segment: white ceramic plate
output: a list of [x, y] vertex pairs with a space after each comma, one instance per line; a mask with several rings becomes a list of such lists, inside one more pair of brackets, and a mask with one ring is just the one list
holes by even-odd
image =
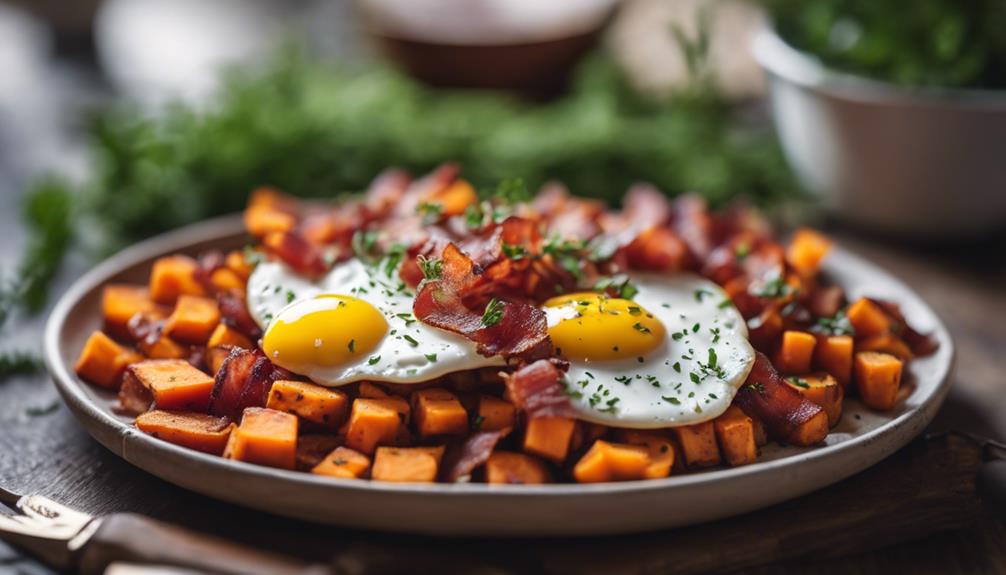
[[100, 327], [101, 285], [111, 281], [145, 283], [153, 259], [162, 255], [179, 252], [194, 254], [212, 247], [226, 249], [246, 244], [239, 217], [230, 217], [204, 222], [140, 243], [107, 260], [79, 279], [59, 301], [47, 323], [44, 346], [47, 365], [63, 398], [90, 434], [111, 451], [133, 464], [176, 485], [220, 499], [282, 515], [338, 525], [381, 530], [452, 535], [509, 536], [611, 534], [682, 526], [752, 511], [820, 489], [871, 466], [906, 444], [931, 421], [948, 390], [948, 376], [953, 360], [953, 346], [946, 329], [929, 307], [905, 285], [874, 265], [838, 248], [826, 259], [826, 271], [853, 296], [868, 295], [898, 301], [911, 322], [922, 331], [933, 331], [941, 344], [935, 355], [913, 361], [894, 411], [880, 414], [867, 409], [853, 399], [846, 402], [842, 421], [827, 438], [825, 446], [809, 448], [766, 446], [758, 462], [744, 467], [697, 472], [658, 480], [588, 485], [492, 486], [481, 484], [399, 484], [334, 479], [231, 461], [182, 448], [144, 434], [132, 427], [132, 420], [113, 413], [114, 395], [80, 381], [71, 366], [91, 331]]

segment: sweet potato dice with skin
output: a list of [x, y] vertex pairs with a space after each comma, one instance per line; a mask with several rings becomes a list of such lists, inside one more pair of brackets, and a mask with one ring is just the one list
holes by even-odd
[[814, 363], [815, 367], [832, 375], [842, 386], [846, 386], [851, 379], [854, 348], [854, 339], [850, 336], [842, 335], [840, 336], [827, 336], [819, 337], [814, 354]]
[[210, 283], [215, 291], [226, 291], [230, 290], [245, 291], [245, 280], [232, 270], [228, 268], [219, 268], [211, 272], [210, 277]]
[[417, 391], [413, 395], [413, 409], [416, 428], [421, 436], [426, 437], [441, 435], [464, 435], [468, 433], [470, 427], [467, 412], [453, 393], [440, 388], [429, 388]]
[[371, 474], [373, 480], [393, 482], [432, 482], [436, 480], [439, 464], [445, 448], [441, 446], [432, 448], [426, 447], [403, 448], [397, 447], [377, 447]]
[[201, 296], [205, 295], [205, 289], [197, 279], [198, 263], [193, 258], [183, 255], [173, 255], [160, 258], [154, 262], [150, 277], [149, 289], [150, 297], [157, 303], [168, 305], [173, 305], [180, 295], [190, 295]]
[[723, 457], [730, 466], [746, 465], [756, 461], [758, 454], [758, 448], [754, 423], [738, 406], [730, 406], [725, 412], [713, 421], [713, 425], [717, 440]]
[[573, 471], [573, 476], [576, 481], [582, 483], [590, 483], [616, 481], [639, 480], [645, 478], [645, 473], [651, 462], [647, 448], [635, 445], [612, 443], [601, 440], [597, 440], [575, 465]]
[[357, 398], [353, 403], [346, 434], [346, 445], [365, 454], [372, 454], [379, 445], [393, 445], [397, 443], [400, 436], [400, 431], [407, 418], [401, 411], [401, 404], [405, 401], [398, 398], [371, 399], [365, 398]]
[[291, 470], [295, 469], [298, 426], [298, 419], [293, 415], [265, 408], [250, 407], [244, 411], [240, 425], [232, 433], [225, 450], [225, 457], [245, 462]]
[[541, 417], [528, 420], [522, 449], [527, 452], [561, 464], [568, 454], [571, 439], [575, 429], [576, 421], [572, 419], [559, 417]]
[[721, 458], [717, 443], [713, 424], [711, 421], [687, 426], [672, 428], [681, 448], [686, 465], [690, 468], [697, 468], [713, 466], [720, 463]]
[[280, 380], [273, 383], [268, 398], [266, 407], [295, 415], [310, 423], [333, 430], [338, 428], [346, 417], [348, 401], [346, 396], [343, 392], [304, 382], [296, 381]]
[[225, 266], [241, 278], [242, 282], [246, 282], [254, 269], [252, 265], [247, 262], [242, 252], [235, 250], [228, 253], [225, 258]]
[[668, 434], [662, 431], [636, 430], [624, 429], [618, 433], [619, 441], [626, 444], [643, 446], [647, 448], [650, 459], [650, 463], [643, 473], [643, 479], [655, 479], [669, 476], [676, 460], [676, 451], [672, 441]]
[[177, 410], [206, 411], [214, 384], [213, 378], [183, 360], [171, 359], [167, 360], [146, 360], [129, 366], [129, 375], [137, 380], [140, 384], [151, 392], [154, 404], [158, 409]]
[[137, 428], [148, 434], [168, 442], [199, 451], [216, 455], [222, 454], [234, 427], [228, 418], [192, 412], [178, 411], [155, 410], [139, 415], [135, 421]]
[[516, 414], [516, 408], [512, 403], [492, 396], [483, 395], [479, 397], [477, 423], [477, 429], [483, 431], [495, 431], [514, 427]]
[[811, 364], [816, 343], [816, 339], [812, 334], [798, 331], [785, 331], [783, 335], [782, 342], [775, 359], [774, 363], [779, 371], [792, 374], [807, 373], [811, 368]]
[[376, 399], [387, 398], [391, 396], [383, 388], [370, 382], [361, 382], [358, 387], [357, 394], [360, 398]]
[[237, 347], [250, 350], [253, 346], [252, 342], [244, 335], [235, 329], [223, 323], [219, 323], [211, 334], [206, 344], [207, 348], [220, 347]]
[[129, 337], [128, 323], [138, 313], [153, 319], [160, 319], [166, 315], [164, 308], [153, 301], [146, 286], [125, 284], [111, 284], [103, 287], [102, 298], [102, 310], [105, 331], [117, 338], [124, 339]]
[[165, 334], [175, 340], [196, 345], [205, 345], [220, 321], [220, 313], [217, 303], [214, 299], [197, 296], [183, 295], [178, 298], [175, 308], [167, 320], [164, 330]]
[[243, 216], [246, 231], [252, 236], [261, 237], [269, 233], [290, 231], [297, 223], [297, 219], [292, 212], [293, 200], [270, 188], [259, 188], [252, 192]]
[[180, 359], [187, 358], [190, 354], [190, 348], [175, 341], [169, 337], [163, 334], [152, 343], [142, 340], [137, 345], [147, 358], [152, 359]]
[[488, 484], [542, 484], [551, 482], [550, 474], [546, 465], [538, 459], [526, 454], [502, 451], [497, 451], [491, 454], [486, 464], [485, 476]]
[[118, 344], [101, 331], [94, 331], [86, 342], [75, 365], [75, 372], [83, 379], [93, 384], [112, 389], [118, 389], [121, 383], [122, 376], [127, 366], [143, 359], [141, 355], [132, 350]]
[[136, 415], [141, 414], [150, 410], [154, 400], [151, 391], [147, 388], [135, 377], [127, 369], [122, 378], [122, 383], [118, 392], [118, 398], [119, 404], [116, 409], [123, 413]]
[[831, 242], [828, 238], [816, 231], [808, 228], [800, 228], [794, 235], [786, 251], [786, 260], [803, 278], [811, 278], [816, 276], [820, 269], [821, 262], [831, 247]]
[[876, 304], [866, 298], [860, 298], [849, 306], [846, 311], [846, 315], [855, 332], [856, 338], [864, 338], [888, 333], [891, 329], [892, 322], [889, 316]]
[[832, 375], [825, 373], [817, 373], [800, 376], [793, 376], [786, 379], [787, 383], [796, 390], [804, 397], [822, 408], [828, 416], [829, 424], [832, 428], [837, 424], [841, 417], [844, 395], [844, 389]]
[[874, 409], [884, 411], [892, 409], [896, 401], [902, 373], [903, 361], [890, 354], [875, 352], [858, 352], [855, 357], [855, 378], [860, 397], [863, 403]]
[[331, 452], [319, 463], [310, 470], [314, 474], [350, 479], [359, 479], [370, 469], [371, 461], [369, 457], [357, 451], [344, 447], [338, 447]]

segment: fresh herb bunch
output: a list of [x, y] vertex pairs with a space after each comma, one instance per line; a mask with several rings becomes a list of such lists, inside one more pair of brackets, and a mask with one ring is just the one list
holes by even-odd
[[503, 178], [520, 175], [530, 190], [551, 178], [566, 182], [574, 192], [616, 203], [628, 185], [639, 180], [651, 181], [669, 194], [698, 190], [717, 204], [742, 193], [765, 205], [797, 194], [771, 134], [740, 126], [733, 109], [712, 92], [656, 102], [635, 96], [617, 67], [601, 53], [586, 61], [569, 94], [551, 103], [534, 105], [491, 93], [434, 91], [384, 67], [352, 71], [329, 68], [287, 51], [265, 70], [230, 73], [218, 101], [202, 112], [179, 104], [152, 118], [122, 107], [96, 116], [90, 131], [98, 171], [85, 191], [86, 211], [97, 216], [113, 247], [203, 218], [240, 210], [252, 188], [268, 183], [297, 196], [328, 197], [363, 189], [380, 170], [396, 165], [421, 174], [446, 160], [458, 161], [477, 188], [492, 186]]
[[766, 0], [780, 35], [789, 43], [820, 58], [824, 64], [840, 70], [904, 85], [1006, 89], [1006, 3], [1002, 0], [918, 0], [908, 3], [885, 0]]

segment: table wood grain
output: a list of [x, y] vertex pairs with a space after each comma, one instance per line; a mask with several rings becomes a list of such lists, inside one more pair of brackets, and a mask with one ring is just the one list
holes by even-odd
[[[648, 542], [647, 561], [617, 563], [618, 553], [635, 549], [626, 538], [593, 539], [563, 542], [562, 552], [550, 556], [550, 562], [523, 552], [514, 542], [457, 542], [329, 528], [272, 516], [223, 503], [180, 489], [130, 466], [91, 440], [59, 401], [54, 387], [45, 375], [0, 381], [0, 484], [20, 492], [39, 492], [86, 511], [99, 514], [120, 511], [135, 512], [316, 561], [328, 561], [338, 552], [347, 573], [362, 572], [353, 558], [376, 554], [401, 560], [473, 547], [505, 559], [506, 569], [491, 572], [561, 572], [564, 562], [571, 567], [576, 564], [576, 549], [610, 549], [613, 561], [603, 565], [636, 573], [664, 573], [674, 571], [661, 557], [660, 540], [672, 541], [675, 533], [638, 536]], [[1003, 239], [984, 240], [983, 247], [907, 246], [839, 229], [834, 231], [841, 244], [876, 261], [917, 289], [946, 321], [960, 349], [953, 391], [932, 428], [955, 428], [1001, 438], [1006, 437], [1006, 386], [1002, 374], [1002, 354], [1006, 347], [1006, 260]], [[808, 556], [750, 569], [746, 573], [771, 574], [806, 573], [1006, 573], [1006, 530], [1003, 523], [976, 512], [972, 525], [911, 542], [834, 558], [815, 551]], [[0, 347], [38, 350], [43, 317], [21, 318], [8, 327]], [[0, 571], [9, 568], [25, 573], [49, 573], [42, 566], [0, 543]], [[57, 292], [88, 266], [80, 257], [60, 276]], [[17, 226], [6, 199], [0, 198], [0, 223], [9, 230]], [[22, 238], [15, 239], [0, 254], [0, 263], [8, 268]], [[681, 551], [669, 548], [664, 558], [673, 558]], [[803, 517], [792, 517], [794, 523], [808, 520]], [[751, 537], [761, 536], [754, 526]]]

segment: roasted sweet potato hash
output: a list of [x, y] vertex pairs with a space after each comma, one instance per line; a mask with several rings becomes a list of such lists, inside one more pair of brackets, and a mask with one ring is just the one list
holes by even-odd
[[701, 198], [686, 195], [671, 202], [649, 185], [628, 189], [620, 212], [569, 194], [560, 184], [548, 184], [533, 197], [522, 197], [520, 184], [505, 181], [494, 193], [480, 194], [448, 164], [420, 178], [392, 169], [379, 176], [363, 196], [335, 203], [307, 203], [267, 188], [254, 191], [243, 217], [252, 245], [241, 251], [166, 256], [154, 262], [148, 285], [107, 285], [101, 302], [105, 328], [90, 335], [75, 369], [90, 384], [117, 391], [121, 410], [135, 415], [137, 428], [162, 440], [235, 460], [351, 480], [512, 483], [593, 482], [654, 479], [715, 466], [751, 464], [768, 441], [804, 446], [820, 444], [842, 416], [844, 398], [852, 394], [873, 410], [890, 410], [897, 404], [904, 363], [935, 350], [935, 340], [912, 329], [894, 303], [864, 298], [849, 302], [841, 286], [827, 284], [819, 272], [831, 242], [813, 229], [800, 229], [783, 245], [756, 211], [740, 205], [713, 214]]

